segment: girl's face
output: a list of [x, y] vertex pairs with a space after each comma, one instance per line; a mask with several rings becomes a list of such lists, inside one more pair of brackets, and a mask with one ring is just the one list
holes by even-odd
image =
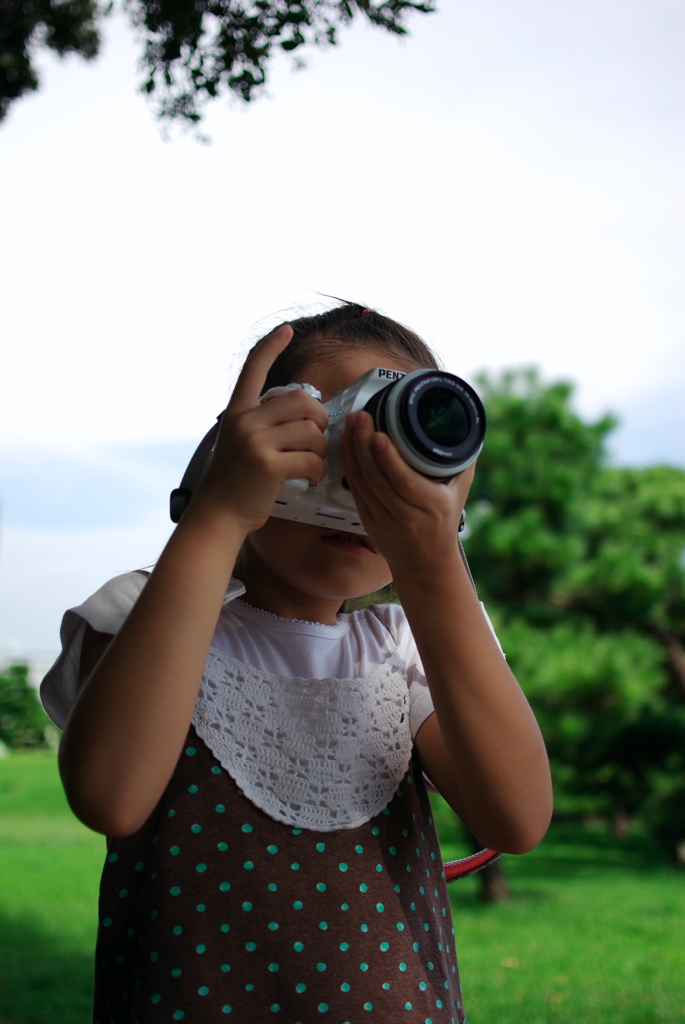
[[[242, 550], [237, 572], [247, 589], [246, 599], [251, 603], [279, 615], [333, 623], [343, 601], [377, 591], [391, 582], [391, 573], [385, 560], [372, 546], [365, 536], [363, 544], [347, 539], [350, 535], [321, 527], [271, 517], [263, 527], [249, 535]], [[376, 350], [346, 351], [306, 366], [299, 378], [320, 389], [323, 403], [329, 400], [367, 371], [379, 366], [411, 373], [417, 366]]]

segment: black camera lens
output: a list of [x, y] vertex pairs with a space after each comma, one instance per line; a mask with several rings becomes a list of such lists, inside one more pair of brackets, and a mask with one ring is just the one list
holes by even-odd
[[367, 403], [364, 409], [373, 415], [376, 429], [387, 432], [406, 461], [422, 474], [436, 479], [447, 480], [458, 474], [477, 458], [482, 448], [485, 434], [485, 412], [476, 392], [463, 379], [443, 371], [425, 370], [411, 373], [381, 389]]
[[426, 391], [418, 401], [417, 410], [417, 421], [426, 436], [442, 448], [454, 448], [463, 443], [468, 436], [470, 423], [466, 408], [455, 392], [447, 388], [438, 386]]

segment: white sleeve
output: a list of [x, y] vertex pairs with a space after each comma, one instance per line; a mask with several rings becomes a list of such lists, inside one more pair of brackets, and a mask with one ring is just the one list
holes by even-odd
[[82, 604], [68, 610], [63, 617], [60, 633], [62, 652], [43, 680], [40, 689], [41, 700], [46, 711], [52, 720], [59, 728], [63, 728], [77, 692], [80, 664], [81, 651], [86, 625], [90, 625], [95, 631], [114, 635], [118, 632], [145, 585], [148, 576], [138, 571], [119, 576], [108, 582]]

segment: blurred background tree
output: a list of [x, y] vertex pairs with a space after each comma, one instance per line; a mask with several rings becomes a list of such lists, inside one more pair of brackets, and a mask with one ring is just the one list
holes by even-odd
[[538, 716], [553, 764], [556, 813], [609, 820], [617, 836], [639, 824], [673, 860], [684, 859], [685, 839], [685, 471], [674, 468], [623, 469], [607, 467], [606, 440], [615, 423], [609, 416], [587, 424], [572, 410], [572, 385], [559, 382], [546, 386], [532, 369], [479, 379], [489, 419], [489, 432], [469, 501], [467, 553], [476, 580], [512, 666]]
[[35, 689], [30, 685], [28, 677], [28, 666], [24, 664], [15, 664], [7, 667], [0, 671], [0, 742], [7, 747], [17, 749], [35, 749], [49, 747], [54, 730], [38, 699]]
[[[125, 0], [124, 4], [142, 46], [143, 90], [157, 100], [157, 116], [165, 121], [194, 126], [201, 122], [204, 103], [222, 94], [232, 94], [249, 103], [267, 82], [268, 69], [275, 52], [291, 53], [305, 45], [328, 46], [338, 42], [338, 29], [362, 14], [371, 24], [397, 35], [407, 35], [405, 19], [409, 12], [431, 13], [436, 9], [433, 0], [224, 0]], [[13, 100], [38, 87], [38, 76], [32, 62], [34, 51], [43, 45], [63, 56], [72, 52], [90, 60], [99, 53], [101, 24], [113, 5], [92, 0], [0, 0], [0, 121]], [[304, 66], [299, 56], [296, 65]]]

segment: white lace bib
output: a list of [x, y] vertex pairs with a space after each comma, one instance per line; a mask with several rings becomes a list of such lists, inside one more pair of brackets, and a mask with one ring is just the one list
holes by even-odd
[[408, 768], [412, 750], [407, 679], [403, 660], [396, 652], [366, 678], [344, 679], [308, 679], [288, 678], [259, 671], [211, 647], [193, 719], [197, 733], [249, 799], [272, 818], [289, 825], [324, 832], [358, 827], [379, 813], [391, 800]]

